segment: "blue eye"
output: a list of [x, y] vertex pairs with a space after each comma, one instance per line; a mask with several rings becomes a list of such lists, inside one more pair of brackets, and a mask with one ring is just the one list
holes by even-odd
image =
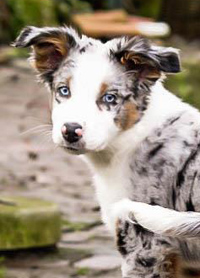
[[103, 97], [103, 102], [107, 103], [108, 104], [116, 104], [116, 96], [112, 94], [105, 94]]
[[70, 96], [70, 92], [67, 86], [61, 86], [63, 87], [59, 87], [58, 90], [59, 95], [65, 97], [69, 97]]

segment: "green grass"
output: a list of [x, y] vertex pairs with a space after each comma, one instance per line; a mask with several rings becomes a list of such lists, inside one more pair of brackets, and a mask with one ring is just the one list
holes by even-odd
[[79, 222], [72, 222], [68, 220], [64, 219], [62, 219], [62, 224], [63, 228], [67, 230], [68, 232], [83, 231], [89, 230], [91, 228], [97, 226], [101, 224], [101, 222], [99, 221], [93, 223]]
[[5, 278], [6, 276], [6, 271], [5, 267], [1, 266], [0, 269], [0, 278]]
[[0, 259], [0, 278], [5, 278], [6, 276], [6, 269], [3, 265], [4, 260], [5, 262], [5, 258], [1, 256]]
[[82, 276], [86, 276], [89, 272], [89, 268], [80, 268], [76, 271], [76, 275]]
[[197, 108], [200, 109], [200, 94], [199, 90], [200, 86], [200, 77], [199, 79], [200, 73], [200, 66], [198, 62], [184, 62], [182, 68], [182, 72], [177, 74], [173, 76], [169, 76], [166, 82], [165, 83], [165, 87], [167, 88], [178, 96], [180, 97], [186, 102], [191, 104]]

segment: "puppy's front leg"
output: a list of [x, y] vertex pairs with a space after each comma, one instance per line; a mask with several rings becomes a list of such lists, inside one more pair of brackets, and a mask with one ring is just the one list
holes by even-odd
[[[153, 233], [145, 229], [141, 226], [124, 219], [124, 215], [120, 215], [120, 217], [115, 224], [116, 230], [116, 241], [117, 247], [123, 259], [122, 266], [122, 274], [123, 278], [175, 278], [177, 273], [178, 257], [175, 252], [172, 246], [170, 238], [166, 238], [162, 236]], [[114, 209], [117, 209], [116, 205]]]
[[135, 202], [128, 199], [124, 199], [112, 205], [111, 212], [111, 218], [114, 224], [120, 219], [131, 223], [137, 223], [146, 229], [154, 233], [166, 236], [192, 238], [200, 236], [200, 212], [181, 212], [161, 207], [162, 206], [154, 206], [139, 202]]

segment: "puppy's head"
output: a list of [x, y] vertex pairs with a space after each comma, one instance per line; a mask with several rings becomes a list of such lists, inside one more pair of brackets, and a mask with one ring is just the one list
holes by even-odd
[[85, 36], [79, 36], [73, 29], [65, 27], [57, 28], [45, 28], [27, 27], [21, 33], [14, 44], [17, 47], [32, 47], [31, 63], [36, 70], [43, 81], [48, 84], [52, 94], [52, 103], [53, 141], [57, 144], [64, 147], [73, 153], [78, 154], [90, 151], [99, 151], [107, 148], [125, 131], [133, 127], [141, 118], [148, 104], [148, 97], [150, 93], [152, 85], [160, 78], [162, 73], [174, 73], [180, 71], [179, 61], [177, 51], [171, 48], [164, 48], [152, 46], [148, 40], [140, 37], [127, 38], [125, 37], [111, 40], [104, 44], [97, 40], [92, 39]]

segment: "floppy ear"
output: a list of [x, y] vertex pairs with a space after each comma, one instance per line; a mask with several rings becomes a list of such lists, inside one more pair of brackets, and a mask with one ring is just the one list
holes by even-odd
[[180, 63], [179, 59], [178, 50], [172, 48], [168, 48], [153, 46], [150, 43], [147, 39], [137, 36], [131, 39], [127, 38], [115, 39], [109, 43], [110, 45], [112, 54], [116, 57], [119, 62], [127, 68], [127, 70], [131, 70], [135, 71], [139, 78], [145, 78], [150, 80], [155, 81], [160, 77], [162, 72], [167, 74], [170, 73], [175, 73], [180, 72]]
[[13, 46], [18, 47], [27, 47], [32, 46], [33, 50], [32, 55], [30, 61], [33, 66], [40, 74], [45, 79], [46, 75], [53, 73], [57, 69], [64, 58], [68, 55], [71, 48], [76, 46], [79, 39], [80, 39], [78, 35], [73, 29], [65, 27], [55, 28], [46, 27], [44, 28], [39, 28], [30, 26], [22, 30], [20, 34], [16, 40], [13, 44]]

